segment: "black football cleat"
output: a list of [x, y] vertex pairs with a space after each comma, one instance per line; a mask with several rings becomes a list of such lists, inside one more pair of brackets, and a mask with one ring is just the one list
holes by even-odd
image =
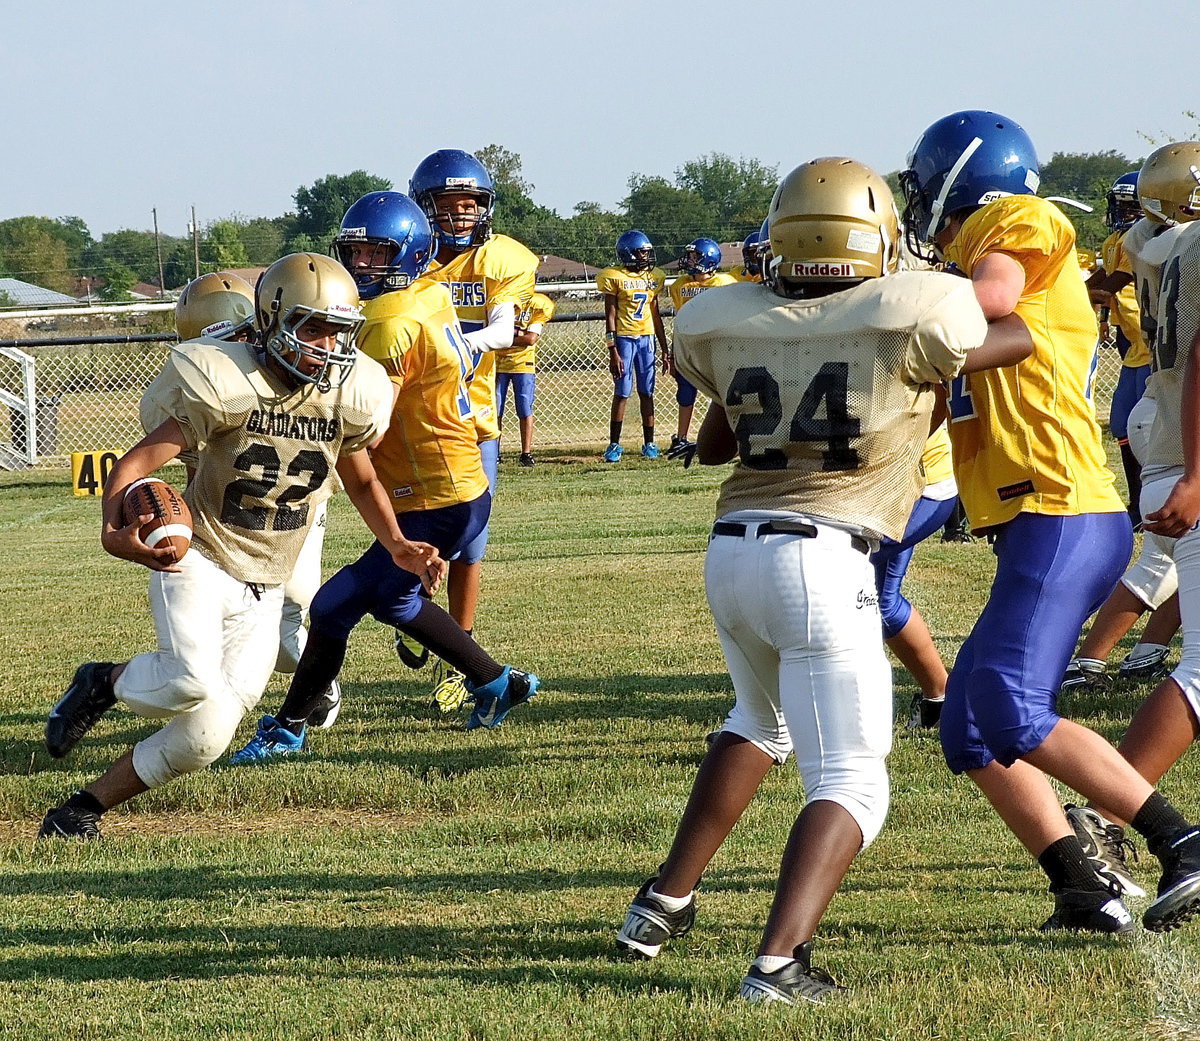
[[792, 1006], [802, 1002], [820, 1003], [843, 998], [847, 989], [838, 985], [825, 970], [811, 966], [811, 941], [794, 948], [793, 959], [776, 971], [767, 973], [753, 963], [741, 984], [738, 994], [742, 999], [757, 1003], [777, 1002]]
[[685, 936], [694, 925], [697, 904], [694, 890], [687, 905], [676, 911], [669, 911], [650, 889], [656, 878], [651, 878], [642, 885], [632, 902], [616, 939], [618, 950], [626, 957], [636, 959], [653, 959], [667, 942]]
[[1054, 894], [1055, 900], [1055, 911], [1040, 927], [1041, 932], [1064, 931], [1087, 932], [1126, 937], [1136, 932], [1136, 926], [1128, 909], [1120, 897], [1120, 888], [1113, 884], [1109, 889], [1101, 890], [1064, 889]]
[[82, 738], [117, 701], [110, 678], [114, 662], [89, 662], [80, 666], [67, 690], [52, 710], [47, 720], [44, 733], [45, 745], [50, 755], [56, 759], [65, 757]]
[[1200, 912], [1200, 828], [1188, 828], [1151, 851], [1162, 861], [1163, 871], [1158, 887], [1156, 900], [1144, 911], [1143, 924], [1151, 931], [1164, 932], [1176, 929]]
[[99, 828], [100, 814], [64, 804], [47, 811], [38, 833], [38, 839], [56, 838], [75, 839], [86, 841], [99, 840], [102, 836]]

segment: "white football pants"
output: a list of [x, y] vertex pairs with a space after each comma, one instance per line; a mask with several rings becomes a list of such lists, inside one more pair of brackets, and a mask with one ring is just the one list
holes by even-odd
[[315, 515], [290, 577], [283, 587], [283, 604], [279, 632], [279, 648], [274, 670], [283, 673], [294, 674], [305, 645], [307, 633], [304, 626], [312, 600], [321, 583], [323, 542], [325, 536], [328, 499], [314, 509]]
[[157, 650], [133, 657], [115, 683], [116, 696], [138, 715], [171, 720], [163, 728], [135, 745], [132, 766], [143, 782], [153, 789], [177, 776], [205, 768], [227, 749], [243, 716], [259, 702], [273, 669], [283, 595], [281, 585], [252, 587], [228, 575], [193, 547], [181, 560], [179, 573], [152, 572], [150, 583], [150, 602], [157, 638]]
[[[858, 823], [866, 846], [879, 833], [888, 810], [889, 788], [885, 762], [892, 740], [892, 676], [883, 645], [874, 574], [867, 555], [854, 547], [848, 532], [797, 515], [740, 510], [721, 519], [748, 525], [745, 536], [713, 536], [705, 560], [706, 590], [737, 698], [721, 729], [746, 739], [782, 763], [794, 748], [808, 802], [829, 800], [845, 808]], [[815, 539], [788, 534], [754, 535], [758, 523], [773, 518], [801, 519], [818, 526]]]

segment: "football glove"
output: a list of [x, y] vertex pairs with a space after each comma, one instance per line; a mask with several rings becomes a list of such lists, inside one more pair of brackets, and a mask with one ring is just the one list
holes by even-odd
[[690, 466], [698, 449], [697, 443], [686, 439], [682, 439], [675, 443], [667, 450], [666, 455], [667, 459], [683, 459], [685, 469]]

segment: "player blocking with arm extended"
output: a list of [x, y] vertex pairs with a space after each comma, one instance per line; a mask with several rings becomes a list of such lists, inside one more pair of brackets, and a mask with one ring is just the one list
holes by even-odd
[[534, 423], [533, 410], [536, 386], [536, 345], [547, 323], [551, 321], [555, 312], [555, 304], [548, 296], [535, 292], [517, 317], [513, 347], [498, 353], [496, 375], [499, 419], [502, 423], [510, 388], [513, 395], [518, 422], [521, 448], [518, 463], [522, 468], [535, 466], [532, 451]]
[[[345, 268], [352, 272], [364, 305], [365, 320], [358, 349], [384, 367], [395, 395], [388, 430], [371, 448], [371, 456], [401, 532], [435, 546], [447, 559], [476, 537], [486, 524], [492, 498], [477, 447], [467, 384], [472, 360], [445, 285], [421, 277], [433, 257], [433, 236], [422, 210], [402, 193], [371, 192], [349, 207], [334, 246]], [[463, 673], [476, 703], [467, 728], [499, 726], [511, 708], [533, 696], [538, 686], [537, 676], [496, 663], [443, 609], [421, 594], [421, 585], [406, 572], [389, 565], [386, 549], [378, 542], [323, 584], [312, 603], [309, 639], [283, 705], [275, 715], [264, 716], [252, 741], [232, 758], [235, 763], [252, 763], [299, 753], [305, 746], [306, 724], [321, 695], [343, 666], [351, 631], [368, 614], [430, 648]]]
[[[735, 284], [738, 280], [733, 276], [718, 270], [722, 257], [719, 244], [711, 238], [698, 238], [685, 246], [679, 262], [683, 274], [670, 285], [669, 294], [677, 316], [686, 303], [703, 292], [719, 286]], [[672, 366], [671, 371], [677, 385], [676, 400], [679, 409], [677, 432], [672, 435], [668, 457], [675, 458], [682, 455], [686, 460], [695, 449], [689, 436], [698, 390]]]
[[654, 439], [655, 343], [665, 372], [670, 372], [670, 353], [657, 299], [665, 286], [665, 272], [655, 265], [654, 246], [642, 231], [629, 230], [617, 238], [616, 251], [620, 267], [606, 268], [597, 275], [597, 288], [604, 297], [605, 336], [614, 388], [610, 417], [610, 442], [602, 458], [607, 462], [618, 462], [624, 453], [620, 441], [627, 403], [636, 381], [642, 424], [643, 442], [641, 453], [647, 459], [658, 459], [659, 451]]
[[[304, 543], [315, 506], [331, 494], [335, 472], [392, 563], [435, 589], [446, 567], [432, 546], [402, 537], [365, 449], [387, 426], [391, 397], [386, 373], [375, 362], [357, 357], [352, 341], [362, 321], [354, 281], [330, 258], [301, 252], [279, 260], [262, 275], [256, 290], [257, 344], [200, 339], [178, 346], [145, 394], [168, 418], [116, 462], [103, 498], [102, 544], [108, 553], [151, 568], [150, 599], [159, 648], [120, 664], [93, 662], [82, 665], [47, 721], [44, 740], [52, 757], [64, 757], [118, 699], [138, 715], [170, 721], [119, 759], [104, 775], [46, 814], [39, 835], [97, 839], [101, 814], [137, 794], [209, 765], [227, 748], [244, 714], [258, 702], [276, 660], [283, 588]], [[195, 453], [196, 474], [184, 493], [195, 523], [192, 549], [173, 567], [167, 549], [150, 549], [121, 517], [124, 492], [132, 484], [188, 450]]]
[[949, 404], [956, 480], [972, 526], [992, 533], [998, 566], [988, 602], [961, 649], [950, 675], [940, 728], [943, 750], [952, 772], [968, 774], [1048, 876], [1056, 908], [1043, 927], [1120, 934], [1135, 928], [1114, 879], [1096, 874], [1106, 863], [1091, 863], [1046, 774], [1131, 821], [1164, 864], [1158, 897], [1143, 914], [1151, 930], [1173, 929], [1191, 910], [1200, 883], [1200, 835], [1102, 736], [1057, 714], [1057, 689], [1083, 621], [1105, 600], [1129, 560], [1133, 532], [1108, 468], [1089, 396], [1097, 334], [1095, 317], [1076, 262], [1074, 230], [1056, 206], [1035, 196], [1039, 170], [1033, 144], [1019, 125], [992, 112], [962, 111], [936, 121], [919, 139], [900, 178], [906, 201], [905, 224], [915, 249], [926, 245], [970, 279], [985, 314], [992, 321], [1014, 314], [1026, 321], [1035, 347], [1018, 365], [969, 374], [952, 382]]
[[[922, 487], [919, 466], [939, 383], [959, 372], [970, 357], [986, 361], [988, 328], [968, 284], [943, 273], [896, 271], [898, 231], [895, 203], [883, 178], [850, 159], [826, 157], [792, 170], [776, 191], [769, 213], [770, 260], [764, 270], [765, 284], [744, 283], [700, 296], [675, 322], [677, 362], [685, 376], [713, 400], [698, 436], [701, 463], [738, 462], [722, 487], [705, 563], [705, 585], [737, 700], [703, 759], [667, 860], [635, 896], [616, 940], [621, 951], [648, 958], [693, 926], [700, 877], [769, 772], [795, 751], [807, 799], [787, 841], [774, 901], [758, 954], [741, 985], [741, 997], [757, 1001], [821, 1001], [842, 990], [809, 960], [812, 936], [854, 858], [883, 826], [890, 796], [885, 760], [891, 746], [891, 671], [883, 650], [870, 549], [883, 535], [898, 540]], [[996, 328], [991, 345], [1011, 351], [1028, 349], [1028, 337], [1018, 321]]]
[[[478, 158], [464, 151], [446, 148], [428, 155], [418, 166], [410, 179], [409, 196], [424, 210], [436, 239], [436, 254], [426, 276], [447, 286], [467, 342], [475, 358], [475, 370], [469, 384], [478, 444], [491, 493], [495, 497], [499, 459], [499, 426], [496, 405], [496, 352], [513, 345], [517, 318], [534, 292], [538, 257], [514, 239], [491, 232], [495, 197], [492, 179]], [[450, 614], [469, 635], [473, 631], [480, 592], [482, 562], [488, 539], [487, 525], [452, 561], [447, 590]], [[444, 712], [459, 709], [468, 695], [462, 672], [442, 661], [432, 699]], [[396, 647], [402, 661], [411, 665], [424, 662], [420, 649], [406, 647], [398, 632]]]
[[[182, 343], [201, 337], [246, 342], [254, 337], [254, 291], [246, 281], [229, 271], [202, 275], [185, 286], [176, 303], [175, 314], [176, 330]], [[326, 526], [327, 500], [314, 506], [308, 532], [292, 573], [284, 584], [279, 645], [275, 671], [294, 674], [306, 636], [304, 625], [312, 598], [321, 582], [321, 557]], [[335, 681], [326, 693], [317, 725], [330, 726], [336, 718], [340, 703], [340, 688]], [[161, 412], [158, 401], [143, 397], [140, 418], [144, 432], [148, 433], [169, 417]], [[186, 465], [189, 483], [195, 473], [195, 453], [185, 451], [179, 459]]]

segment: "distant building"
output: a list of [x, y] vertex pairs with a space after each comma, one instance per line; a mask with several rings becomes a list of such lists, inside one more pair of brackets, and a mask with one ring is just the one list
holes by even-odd
[[70, 296], [13, 278], [0, 278], [0, 303], [21, 308], [30, 308], [77, 303], [76, 299]]

